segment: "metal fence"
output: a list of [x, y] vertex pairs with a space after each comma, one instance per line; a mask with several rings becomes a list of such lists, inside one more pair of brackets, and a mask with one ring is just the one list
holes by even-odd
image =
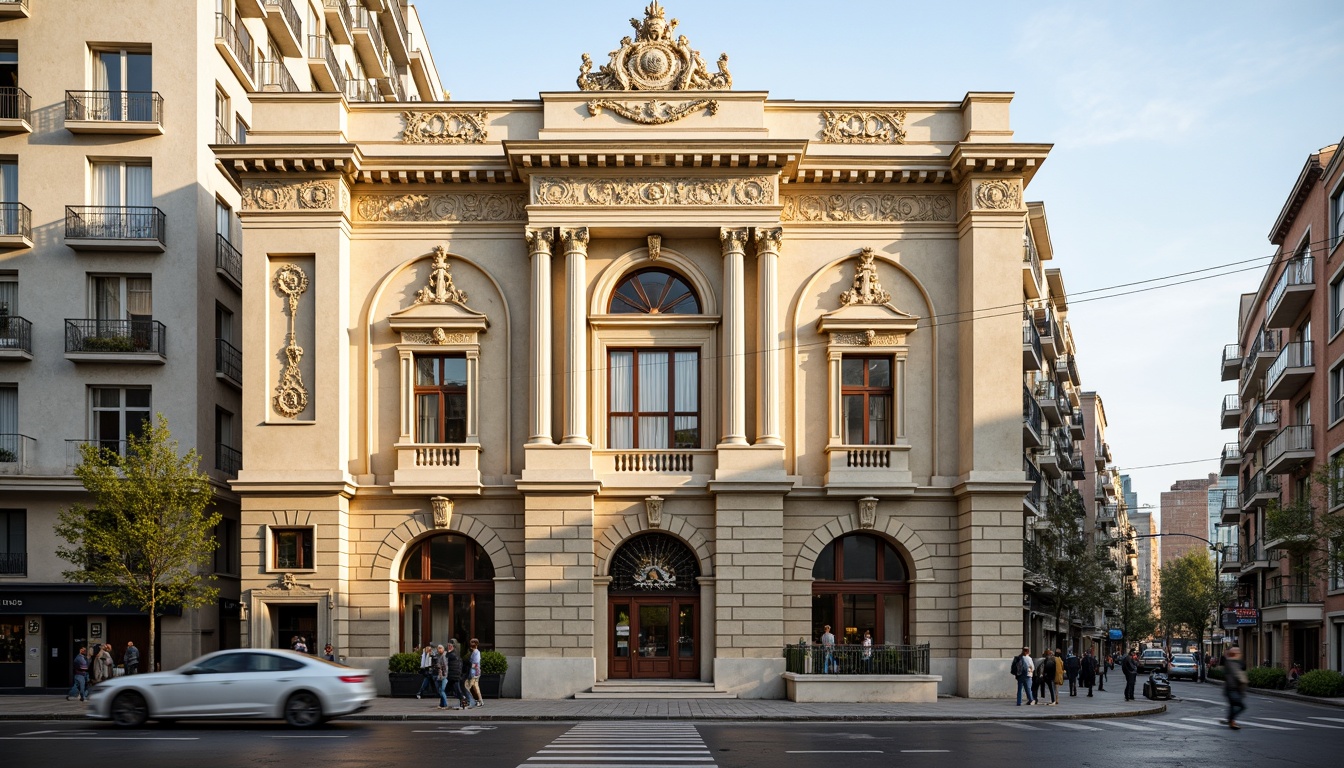
[[21, 88], [13, 86], [0, 87], [0, 118], [11, 119], [28, 120], [30, 116], [30, 95]]
[[66, 206], [65, 238], [102, 239], [128, 239], [155, 240], [166, 246], [166, 216], [162, 210], [151, 206]]
[[149, 320], [66, 319], [66, 352], [137, 353], [164, 355], [166, 350], [166, 329], [162, 322]]
[[32, 325], [30, 321], [20, 316], [0, 315], [0, 351], [21, 351], [32, 354], [31, 335]]
[[876, 645], [869, 647], [858, 645], [837, 645], [829, 647], [807, 643], [785, 645], [784, 652], [787, 672], [802, 674], [822, 674], [863, 675], [867, 674], [900, 675], [929, 674], [930, 662], [930, 645]]
[[145, 91], [66, 91], [66, 120], [162, 123], [163, 100], [159, 92]]

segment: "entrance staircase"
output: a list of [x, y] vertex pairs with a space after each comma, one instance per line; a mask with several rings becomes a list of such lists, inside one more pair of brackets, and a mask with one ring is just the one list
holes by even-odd
[[726, 691], [717, 690], [713, 683], [707, 682], [683, 680], [609, 680], [595, 684], [589, 692], [580, 692], [573, 695], [577, 699], [737, 699], [736, 695]]

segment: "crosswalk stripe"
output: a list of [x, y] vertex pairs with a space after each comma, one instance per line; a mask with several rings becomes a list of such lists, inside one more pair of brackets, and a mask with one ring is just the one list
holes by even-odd
[[1299, 725], [1317, 728], [1334, 729], [1339, 729], [1344, 730], [1344, 726], [1330, 725], [1319, 723], [1315, 723], [1300, 721], [1289, 720], [1280, 718], [1262, 717], [1260, 719], [1292, 725]]
[[1102, 729], [1091, 726], [1066, 722], [1052, 722], [1050, 724], [1058, 727], [1076, 730], [1096, 731]]
[[1109, 726], [1132, 730], [1143, 731], [1150, 731], [1152, 728], [1125, 722], [1106, 720], [1099, 720], [1099, 722]]
[[[1243, 726], [1249, 726], [1253, 727], [1287, 731], [1296, 729], [1244, 720], [1237, 720], [1237, 724]], [[1217, 721], [1203, 718], [1188, 718], [1181, 718], [1186, 721], [1218, 726], [1224, 726], [1226, 725]]]
[[717, 768], [715, 760], [696, 727], [692, 725], [676, 724], [645, 726], [608, 723], [577, 724], [544, 746], [517, 767], [524, 768]]
[[1041, 730], [1041, 727], [1021, 723], [1011, 722], [1005, 722], [1001, 721], [1000, 724], [1004, 726], [1024, 730]]
[[1344, 723], [1344, 718], [1327, 717], [1317, 716], [1311, 716], [1309, 719], [1326, 721]]
[[1161, 724], [1163, 728], [1174, 728], [1184, 730], [1203, 731], [1208, 729], [1202, 727], [1174, 722], [1164, 721]]

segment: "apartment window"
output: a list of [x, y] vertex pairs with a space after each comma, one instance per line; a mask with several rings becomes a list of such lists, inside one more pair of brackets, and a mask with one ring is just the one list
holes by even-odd
[[147, 388], [118, 388], [96, 387], [91, 389], [91, 439], [103, 448], [124, 456], [126, 440], [131, 436], [141, 434], [149, 424], [151, 412], [151, 390]]
[[18, 462], [21, 452], [20, 438], [18, 424], [18, 391], [16, 386], [11, 384], [0, 385], [0, 464], [6, 464]]
[[688, 284], [680, 277], [670, 271], [659, 269], [649, 269], [636, 272], [623, 280], [613, 292], [609, 311], [613, 314], [700, 314], [700, 304], [697, 296]]
[[238, 144], [246, 144], [249, 128], [245, 121], [240, 116], [236, 120], [236, 126], [235, 139]]
[[233, 243], [232, 231], [233, 233], [233, 212], [230, 206], [220, 200], [216, 200], [216, 233], [221, 236], [227, 241]]
[[892, 381], [892, 360], [888, 357], [845, 356], [841, 362], [842, 434], [846, 445], [884, 445], [892, 443], [892, 407], [894, 396]]
[[1330, 211], [1332, 246], [1338, 245], [1344, 238], [1344, 183], [1340, 183], [1331, 198], [1330, 205]]
[[463, 443], [466, 438], [468, 403], [467, 362], [465, 354], [416, 356], [415, 364], [416, 441], [422, 443]]
[[235, 425], [236, 418], [232, 412], [216, 407], [215, 417], [216, 449], [215, 468], [230, 475], [236, 475], [240, 468], [241, 456], [238, 450]]
[[113, 207], [130, 206], [153, 206], [152, 166], [147, 162], [103, 161], [90, 161], [91, 176], [90, 201], [92, 205]]
[[[18, 67], [19, 61], [18, 56], [17, 41], [0, 41], [0, 88], [13, 88], [18, 87]], [[0, 117], [17, 117], [18, 113], [2, 112]]]
[[1311, 418], [1311, 399], [1309, 395], [1300, 401], [1294, 406], [1295, 425], [1307, 425], [1312, 423]]
[[[18, 166], [17, 159], [13, 157], [0, 157], [0, 234], [9, 235], [23, 234], [27, 223], [21, 212], [23, 208], [19, 205], [18, 178]], [[4, 117], [3, 104], [7, 100], [2, 92], [0, 92], [0, 117]]]
[[1329, 292], [1330, 333], [1332, 337], [1344, 327], [1344, 274], [1330, 283]]
[[[0, 575], [26, 575], [26, 510], [5, 509], [0, 511]], [[5, 637], [0, 637], [0, 642], [4, 641]], [[2, 661], [15, 659], [0, 659]]]
[[99, 110], [101, 118], [110, 120], [151, 121], [155, 119], [152, 74], [152, 55], [148, 52], [123, 49], [93, 50], [93, 72], [94, 90], [108, 93], [104, 110]]
[[613, 349], [608, 352], [609, 386], [608, 411], [608, 447], [614, 449], [693, 449], [701, 447], [699, 401], [700, 352], [696, 349]]
[[216, 307], [215, 318], [216, 338], [234, 344], [235, 335], [234, 330], [234, 313], [225, 306], [217, 304]]
[[0, 273], [0, 338], [5, 338], [7, 329], [5, 322], [5, 318], [21, 315], [18, 300], [18, 279], [16, 274], [10, 273]]
[[293, 569], [302, 570], [314, 568], [313, 549], [313, 528], [276, 528], [271, 530], [273, 558], [273, 568], [277, 570]]
[[1326, 490], [1327, 502], [1328, 509], [1333, 510], [1344, 505], [1344, 451], [1340, 451], [1331, 456], [1327, 472], [1329, 486]]
[[1329, 377], [1329, 388], [1331, 405], [1330, 418], [1331, 423], [1344, 417], [1344, 363], [1331, 369]]
[[238, 555], [240, 546], [238, 522], [223, 516], [215, 529], [214, 536], [217, 544], [214, 554], [214, 573], [238, 575]]
[[144, 324], [143, 330], [148, 333], [148, 324], [152, 319], [152, 279], [146, 276], [105, 275], [93, 277], [93, 296], [92, 307], [94, 319], [114, 324], [124, 321], [131, 321], [133, 330]]

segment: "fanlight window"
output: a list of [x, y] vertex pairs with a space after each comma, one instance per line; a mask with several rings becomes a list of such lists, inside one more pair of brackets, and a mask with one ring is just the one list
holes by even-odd
[[892, 545], [880, 537], [863, 533], [852, 533], [829, 542], [818, 557], [813, 568], [812, 605], [813, 639], [819, 639], [824, 625], [831, 625], [838, 641], [848, 644], [861, 643], [865, 631], [871, 632], [874, 642], [899, 644], [907, 642], [909, 622], [907, 614], [908, 574], [903, 559]]
[[609, 311], [614, 314], [699, 314], [701, 310], [699, 299], [693, 290], [679, 275], [663, 269], [644, 269], [627, 276], [616, 288], [612, 297]]

